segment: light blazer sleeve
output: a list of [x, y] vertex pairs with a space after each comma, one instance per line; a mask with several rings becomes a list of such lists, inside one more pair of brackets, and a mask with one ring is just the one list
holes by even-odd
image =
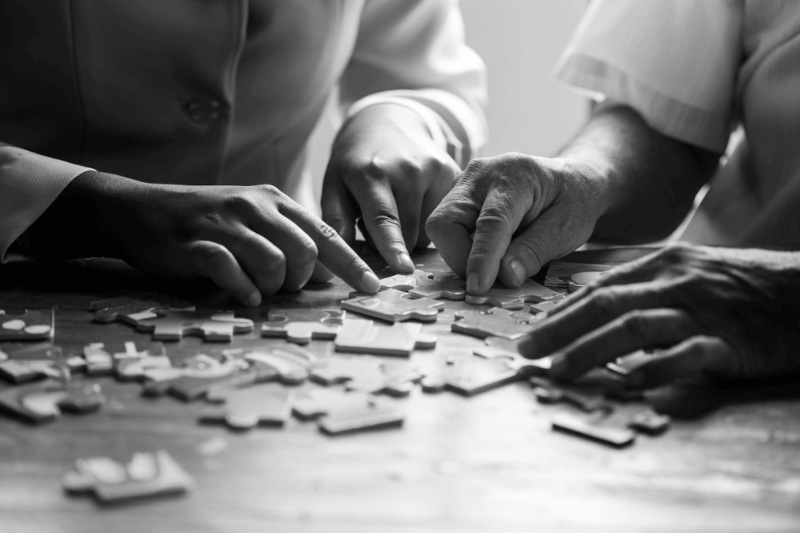
[[0, 143], [0, 259], [5, 260], [8, 249], [47, 209], [73, 179], [83, 173], [92, 169], [58, 160], [31, 152], [11, 145]]
[[479, 56], [465, 44], [463, 20], [456, 0], [369, 0], [364, 7], [354, 51], [341, 81], [341, 99], [347, 116], [351, 116], [370, 105], [391, 102], [416, 110], [426, 122], [433, 138], [463, 167], [487, 141], [485, 110], [487, 95], [485, 66]]

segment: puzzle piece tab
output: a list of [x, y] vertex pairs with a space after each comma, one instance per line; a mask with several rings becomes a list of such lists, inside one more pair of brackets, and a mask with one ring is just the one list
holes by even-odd
[[341, 302], [342, 308], [356, 313], [391, 322], [407, 321], [412, 319], [424, 322], [431, 322], [436, 321], [438, 314], [444, 306], [444, 302], [425, 298], [415, 298], [403, 292], [392, 289], [385, 289], [374, 295], [358, 295]]
[[[323, 310], [314, 312], [310, 310], [303, 310], [304, 319], [294, 320], [291, 315], [297, 313], [292, 310], [270, 310], [269, 320], [263, 323], [261, 333], [263, 337], [284, 337], [290, 342], [301, 344], [308, 344], [312, 339], [325, 340], [334, 339], [341, 327], [345, 312], [340, 310]], [[312, 319], [308, 314], [317, 315]]]
[[152, 310], [156, 317], [135, 318], [136, 330], [153, 333], [154, 340], [178, 341], [185, 335], [201, 336], [206, 342], [230, 342], [234, 334], [250, 333], [253, 329], [253, 320], [235, 317], [232, 311], [182, 311], [161, 308]]
[[489, 304], [493, 306], [505, 309], [522, 309], [526, 303], [536, 303], [559, 299], [563, 299], [563, 294], [557, 292], [529, 279], [524, 282], [519, 288], [513, 289], [505, 287], [498, 282], [488, 291], [484, 294], [478, 295], [472, 295], [468, 294], [465, 299], [467, 303], [474, 304]]
[[417, 270], [411, 275], [395, 275], [381, 280], [382, 287], [398, 290], [409, 293], [412, 297], [423, 298], [457, 300], [464, 300], [466, 296], [465, 280], [453, 272], [429, 272]]
[[52, 339], [54, 332], [54, 309], [40, 309], [22, 310], [0, 309], [0, 342], [13, 341], [47, 340]]
[[495, 307], [484, 311], [460, 310], [455, 313], [456, 320], [451, 326], [452, 331], [482, 338], [493, 336], [514, 340], [520, 338], [531, 330], [531, 326], [540, 318], [527, 312], [508, 310]]
[[436, 344], [436, 336], [422, 332], [422, 324], [416, 323], [396, 323], [389, 325], [377, 324], [369, 320], [351, 319], [345, 319], [343, 325], [334, 341], [336, 352], [363, 353], [379, 355], [410, 357], [414, 349], [433, 349]]
[[64, 489], [71, 493], [93, 492], [100, 502], [114, 502], [144, 497], [183, 492], [193, 489], [196, 483], [166, 451], [159, 451], [155, 453], [135, 453], [129, 463], [122, 464], [105, 457], [82, 459], [76, 461], [74, 470], [65, 476], [63, 482]]

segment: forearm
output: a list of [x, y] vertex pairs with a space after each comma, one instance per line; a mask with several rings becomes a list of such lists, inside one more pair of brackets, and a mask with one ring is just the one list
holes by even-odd
[[610, 242], [644, 242], [664, 238], [683, 220], [701, 186], [707, 182], [716, 167], [719, 156], [662, 135], [649, 127], [638, 114], [628, 108], [619, 106], [599, 109], [593, 113], [588, 123], [580, 132], [561, 152], [560, 157], [580, 160], [592, 167], [600, 178], [598, 189], [602, 204], [606, 206], [594, 229], [592, 240]]

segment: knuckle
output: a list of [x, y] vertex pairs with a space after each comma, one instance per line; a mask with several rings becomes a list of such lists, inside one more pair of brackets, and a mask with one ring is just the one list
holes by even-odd
[[[325, 241], [336, 241], [341, 238], [337, 232], [332, 226], [338, 224], [342, 224], [346, 221], [343, 216], [337, 214], [328, 217], [329, 223], [322, 222], [320, 221], [317, 226], [317, 231], [320, 237]], [[314, 250], [315, 257], [316, 259], [317, 250], [315, 245]]]
[[229, 252], [221, 246], [204, 246], [195, 248], [193, 252], [197, 260], [209, 271], [215, 271], [224, 267], [229, 262]]
[[544, 264], [546, 254], [540, 243], [535, 242], [528, 240], [519, 240], [515, 245], [514, 256], [525, 265], [540, 265]]
[[590, 311], [597, 317], [601, 319], [606, 319], [611, 316], [613, 316], [616, 307], [617, 297], [616, 292], [612, 289], [604, 287], [601, 287], [591, 292], [591, 297], [587, 303]]

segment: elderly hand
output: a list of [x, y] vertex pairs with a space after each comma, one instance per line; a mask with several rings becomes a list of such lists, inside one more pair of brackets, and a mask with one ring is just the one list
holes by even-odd
[[317, 260], [359, 291], [373, 293], [381, 284], [369, 268], [334, 230], [272, 186], [183, 186], [146, 184], [114, 175], [89, 172], [77, 177], [32, 228], [30, 238], [33, 251], [52, 256], [71, 257], [102, 255], [121, 258], [145, 272], [172, 277], [208, 277], [242, 304], [253, 306], [259, 305], [263, 295], [268, 296], [279, 290], [297, 291], [310, 279]]
[[474, 160], [461, 175], [453, 189], [427, 220], [427, 231], [445, 261], [456, 272], [467, 277], [467, 292], [479, 294], [489, 289], [497, 278], [507, 287], [517, 287], [534, 274], [548, 261], [571, 252], [587, 241], [604, 209], [604, 179], [594, 167], [577, 159], [550, 159], [509, 152], [501, 156]]
[[355, 223], [360, 216], [366, 238], [379, 252], [393, 270], [402, 273], [410, 273], [415, 269], [407, 249], [426, 247], [430, 242], [424, 231], [424, 221], [450, 189], [460, 169], [452, 158], [434, 142], [422, 119], [415, 112], [400, 105], [387, 104], [368, 107], [350, 119], [337, 136], [324, 180], [322, 196], [322, 217], [350, 244], [355, 240]]
[[629, 378], [631, 385], [643, 388], [655, 387], [680, 378], [701, 374], [730, 378], [752, 378], [773, 376], [800, 370], [797, 348], [800, 344], [800, 253], [749, 249], [716, 248], [678, 244], [614, 269], [591, 285], [571, 295], [520, 342], [520, 352], [531, 359], [555, 354], [551, 376], [566, 379], [576, 378], [590, 369], [640, 349], [656, 349], [651, 358], [633, 371]]

